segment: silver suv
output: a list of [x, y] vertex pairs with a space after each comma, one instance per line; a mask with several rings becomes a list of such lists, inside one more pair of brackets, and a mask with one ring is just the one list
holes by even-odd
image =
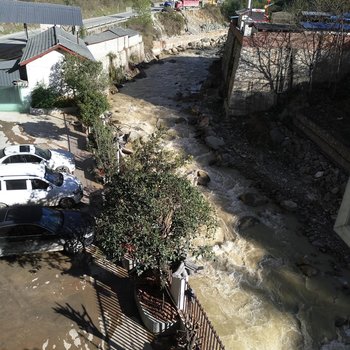
[[55, 206], [59, 205], [63, 208], [69, 208], [80, 201], [83, 196], [83, 187], [81, 183], [75, 176], [54, 171], [48, 168], [43, 164], [14, 164], [0, 165], [0, 206], [4, 207], [7, 206], [27, 204], [37, 204], [49, 206]]

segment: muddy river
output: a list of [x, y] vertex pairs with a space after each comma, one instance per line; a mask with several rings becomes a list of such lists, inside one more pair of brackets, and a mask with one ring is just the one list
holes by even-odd
[[[185, 52], [166, 59], [147, 68], [145, 77], [126, 84], [119, 92], [111, 97], [113, 117], [125, 129], [131, 128], [132, 132], [141, 136], [151, 132], [159, 123], [170, 129], [169, 146], [180, 149], [193, 155], [193, 162], [186, 172], [198, 169], [206, 170], [212, 180], [203, 191], [216, 208], [220, 225], [212, 242], [214, 255], [214, 260], [198, 262], [205, 268], [190, 278], [190, 283], [226, 347], [231, 350], [337, 349], [350, 349], [350, 272], [337, 265], [333, 258], [312, 245], [300, 232], [301, 224], [291, 213], [284, 211], [267, 198], [260, 206], [248, 206], [238, 198], [243, 194], [253, 192], [259, 195], [252, 182], [244, 177], [235, 169], [212, 166], [213, 153], [198, 137], [197, 131], [187, 122], [196, 108], [201, 108], [205, 101], [192, 99], [206, 79], [209, 67], [217, 57], [212, 51]], [[311, 217], [307, 225], [312, 225]]]

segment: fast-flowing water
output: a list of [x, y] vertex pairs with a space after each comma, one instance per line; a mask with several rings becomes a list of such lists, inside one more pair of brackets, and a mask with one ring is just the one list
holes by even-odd
[[[183, 120], [187, 118], [189, 110], [193, 111], [200, 102], [191, 102], [190, 96], [206, 78], [208, 69], [214, 58], [213, 53], [196, 52], [166, 59], [163, 64], [155, 64], [146, 70], [146, 77], [127, 84], [113, 99], [113, 118], [126, 127], [132, 125], [133, 132], [141, 135], [150, 132], [156, 124], [165, 124], [171, 131], [170, 145], [186, 151], [194, 156], [194, 161], [187, 171], [202, 169], [209, 173], [211, 180], [207, 188], [202, 189], [215, 207], [219, 220], [219, 227], [213, 241], [214, 260], [200, 262], [205, 268], [190, 278], [190, 283], [227, 349], [234, 350], [335, 349], [350, 349], [350, 331], [349, 327], [350, 307], [350, 271], [339, 267], [332, 257], [312, 246], [300, 232], [301, 225], [292, 215], [285, 212], [270, 201], [258, 207], [249, 207], [237, 198], [242, 194], [255, 191], [254, 184], [234, 169], [209, 166], [212, 153], [197, 137], [197, 133]], [[242, 217], [248, 217], [243, 225]], [[312, 226], [312, 217], [307, 224]]]

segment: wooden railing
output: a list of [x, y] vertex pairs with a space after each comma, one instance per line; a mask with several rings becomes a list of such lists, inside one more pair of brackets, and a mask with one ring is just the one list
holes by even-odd
[[195, 333], [196, 341], [198, 345], [193, 349], [204, 350], [225, 350], [225, 348], [214, 328], [207, 315], [196, 296], [193, 294], [192, 290], [188, 284], [187, 292], [185, 295], [185, 301], [184, 310], [181, 312], [184, 324], [188, 329], [190, 327], [191, 332]]

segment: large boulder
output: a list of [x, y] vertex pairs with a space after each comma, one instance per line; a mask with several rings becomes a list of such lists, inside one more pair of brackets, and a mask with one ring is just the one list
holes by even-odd
[[210, 181], [210, 177], [209, 177], [208, 173], [203, 170], [197, 170], [197, 174], [196, 172], [197, 178], [197, 184], [202, 186], [206, 186], [208, 185]]

